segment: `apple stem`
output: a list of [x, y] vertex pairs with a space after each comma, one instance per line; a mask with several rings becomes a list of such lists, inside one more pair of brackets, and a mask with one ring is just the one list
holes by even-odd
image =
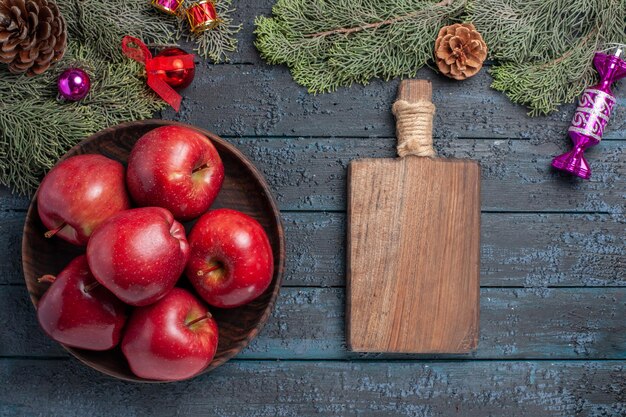
[[85, 285], [83, 291], [86, 293], [88, 293], [95, 288], [96, 288], [101, 285], [100, 282], [96, 281], [93, 282], [87, 285]]
[[194, 173], [206, 168], [208, 168], [208, 164], [204, 164], [192, 170], [192, 173]]
[[201, 270], [197, 271], [197, 275], [200, 276], [204, 275], [219, 269], [221, 268], [221, 265], [218, 264], [211, 267], [206, 270]]
[[206, 314], [191, 321], [187, 323], [186, 324], [187, 327], [190, 327], [195, 324], [201, 321], [212, 318], [212, 317], [211, 313], [207, 311], [207, 313]]
[[40, 283], [44, 283], [42, 282], [48, 283], [52, 283], [56, 280], [56, 276], [48, 274], [46, 274], [42, 276], [36, 280]]
[[57, 234], [57, 233], [67, 225], [64, 221], [63, 223], [60, 224], [60, 225], [53, 229], [46, 231], [44, 235], [46, 239], [47, 238], [50, 238]]

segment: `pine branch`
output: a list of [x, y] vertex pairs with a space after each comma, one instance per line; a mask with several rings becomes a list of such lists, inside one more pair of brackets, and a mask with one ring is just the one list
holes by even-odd
[[256, 21], [256, 45], [264, 59], [271, 64], [284, 64], [289, 67], [295, 81], [307, 87], [310, 92], [325, 92], [357, 82], [365, 84], [375, 77], [386, 79], [414, 75], [418, 69], [432, 58], [434, 41], [439, 28], [456, 20], [472, 21], [484, 37], [490, 50], [490, 58], [499, 61], [490, 71], [494, 78], [493, 87], [503, 92], [514, 102], [529, 106], [531, 115], [545, 114], [555, 110], [560, 104], [574, 101], [584, 87], [593, 81], [595, 72], [591, 64], [592, 53], [608, 43], [626, 43], [626, 0], [479, 0], [434, 2], [423, 0], [278, 0], [272, 11], [273, 18], [259, 17]]
[[[326, 31], [303, 35], [308, 38], [323, 37], [339, 34], [346, 35], [370, 29], [376, 29], [380, 27], [396, 23], [417, 17], [422, 12], [419, 10], [404, 15], [380, 21], [369, 23], [354, 27], [332, 29]], [[449, 6], [453, 4], [453, 0], [443, 0], [436, 4], [439, 6]]]
[[[9, 73], [4, 66], [0, 68], [0, 174], [0, 183], [19, 193], [30, 193], [35, 189], [44, 173], [55, 164], [59, 157], [79, 141], [101, 129], [124, 121], [148, 118], [164, 106], [163, 102], [146, 88], [142, 69], [138, 64], [123, 58], [120, 49], [121, 34], [129, 33], [155, 40], [166, 41], [172, 39], [173, 32], [165, 30], [169, 24], [162, 25], [162, 17], [151, 16], [152, 11], [145, 8], [143, 0], [111, 0], [106, 3], [71, 0], [59, 0], [59, 6], [68, 23], [71, 41], [63, 60], [40, 76], [30, 78]], [[89, 96], [77, 103], [63, 102], [57, 99], [56, 79], [62, 70], [75, 65], [83, 67], [91, 74], [92, 86]], [[106, 10], [115, 10], [129, 15], [133, 20], [126, 20]]]
[[286, 64], [290, 69], [295, 81], [307, 87], [310, 92], [325, 92], [357, 82], [366, 84], [374, 77], [386, 79], [401, 76], [412, 76], [431, 58], [434, 41], [440, 27], [449, 23], [462, 13], [465, 2], [461, 0], [436, 2], [423, 0], [337, 0], [333, 1], [280, 0], [273, 6], [273, 18], [261, 17], [256, 19], [256, 45], [264, 59], [273, 64]]
[[595, 51], [600, 50], [608, 43], [626, 43], [626, 0], [557, 0], [547, 2], [543, 0], [529, 0], [522, 2], [514, 0], [474, 0], [469, 5], [467, 19], [472, 21], [483, 35], [490, 48], [491, 56], [500, 62], [489, 71], [494, 78], [492, 87], [503, 92], [514, 102], [528, 106], [532, 116], [547, 114], [556, 110], [559, 105], [575, 101], [585, 87], [595, 82], [596, 72], [592, 65], [592, 59]]
[[[99, 130], [124, 121], [146, 119], [164, 107], [164, 103], [146, 87], [143, 68], [121, 54], [121, 40], [124, 35], [131, 35], [152, 43], [160, 44], [173, 43], [180, 34], [178, 23], [155, 10], [147, 0], [110, 0], [103, 2], [84, 0], [56, 0], [67, 22], [71, 40], [63, 60], [40, 76], [31, 78], [9, 74], [5, 67], [0, 68], [0, 183], [20, 193], [32, 192], [48, 169], [76, 143]], [[198, 53], [215, 61], [226, 59], [227, 54], [236, 50], [237, 42], [234, 36], [241, 28], [232, 23], [230, 0], [223, 0], [217, 4], [218, 15], [225, 21], [217, 29], [207, 32], [196, 39]], [[87, 98], [75, 103], [63, 102], [57, 99], [56, 80], [61, 71], [71, 66], [79, 66], [88, 71], [91, 77], [92, 86]]]

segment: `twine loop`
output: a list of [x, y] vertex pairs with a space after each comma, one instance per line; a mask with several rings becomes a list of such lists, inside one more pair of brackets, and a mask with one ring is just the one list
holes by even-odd
[[412, 103], [404, 100], [397, 100], [392, 107], [392, 111], [396, 118], [396, 134], [398, 141], [397, 148], [398, 156], [403, 157], [410, 155], [432, 157], [436, 155], [433, 145], [432, 131], [433, 127], [433, 118], [435, 111], [435, 107], [432, 102], [424, 100], [417, 101]]

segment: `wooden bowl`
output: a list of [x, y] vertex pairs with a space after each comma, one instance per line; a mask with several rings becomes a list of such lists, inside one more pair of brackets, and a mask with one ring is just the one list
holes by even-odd
[[[212, 208], [227, 207], [244, 212], [260, 222], [267, 233], [272, 246], [275, 265], [273, 279], [269, 287], [259, 298], [244, 306], [233, 309], [210, 308], [219, 325], [219, 345], [214, 359], [204, 373], [211, 371], [239, 353], [258, 333], [270, 315], [279, 292], [284, 270], [285, 246], [283, 229], [278, 208], [262, 175], [246, 157], [232, 145], [210, 132], [180, 123], [160, 120], [149, 120], [122, 124], [99, 132], [73, 147], [63, 158], [81, 154], [98, 153], [125, 164], [133, 146], [142, 135], [155, 128], [167, 125], [177, 125], [192, 128], [207, 136], [217, 148], [225, 167], [225, 179], [221, 190]], [[27, 287], [35, 307], [50, 284], [38, 283], [37, 279], [44, 274], [57, 274], [75, 257], [84, 252], [84, 248], [74, 246], [58, 238], [46, 239], [43, 234], [46, 230], [38, 216], [36, 193], [28, 209], [24, 228], [22, 246], [22, 264]], [[84, 363], [101, 372], [124, 380], [142, 382], [158, 382], [137, 377], [131, 371], [119, 347], [109, 351], [101, 352], [85, 350], [64, 346], [66, 350]], [[190, 287], [185, 278], [181, 278], [179, 285]], [[185, 224], [188, 231], [192, 224]]]

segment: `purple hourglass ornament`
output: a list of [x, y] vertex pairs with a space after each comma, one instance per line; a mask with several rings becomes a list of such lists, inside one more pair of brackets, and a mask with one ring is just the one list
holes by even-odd
[[599, 143], [616, 101], [615, 97], [612, 93], [610, 87], [616, 81], [626, 76], [626, 62], [620, 58], [623, 51], [622, 47], [618, 47], [612, 56], [598, 51], [594, 56], [593, 63], [600, 76], [600, 82], [593, 86], [586, 88], [581, 96], [569, 129], [569, 135], [574, 145], [572, 150], [553, 159], [552, 166], [558, 169], [566, 171], [585, 179], [591, 178], [591, 170], [583, 154], [586, 149]]

